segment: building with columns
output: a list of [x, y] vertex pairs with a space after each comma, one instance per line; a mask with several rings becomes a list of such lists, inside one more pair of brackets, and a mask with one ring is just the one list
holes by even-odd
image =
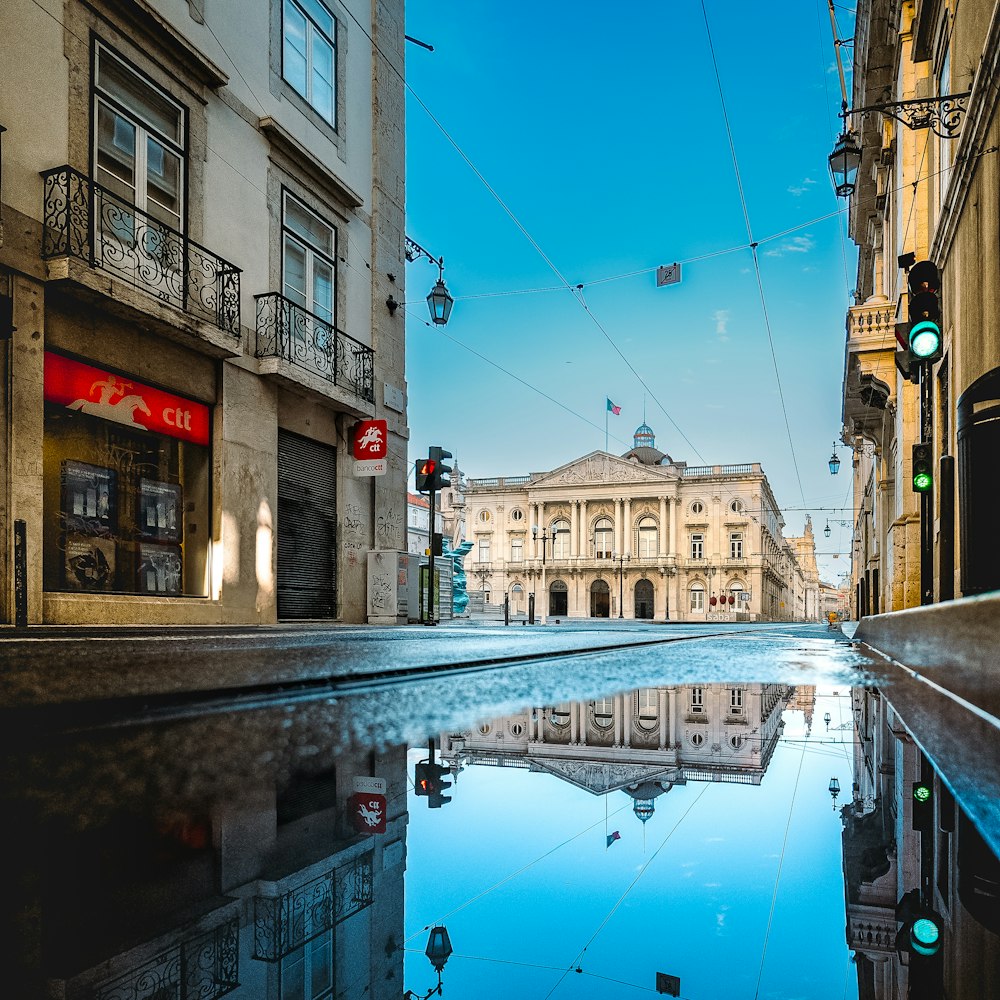
[[441, 757], [459, 770], [469, 764], [523, 767], [552, 774], [598, 796], [621, 790], [632, 798], [634, 815], [644, 823], [653, 815], [658, 797], [691, 780], [760, 784], [783, 729], [782, 714], [795, 688], [776, 684], [751, 683], [738, 685], [718, 684], [642, 688], [599, 699], [528, 708], [519, 714], [483, 721], [477, 728], [457, 734], [441, 734]]
[[[488, 603], [500, 604], [508, 596], [512, 615], [526, 613], [530, 595], [534, 595], [536, 615], [575, 618], [629, 618], [686, 621], [801, 620], [817, 613], [815, 562], [803, 568], [796, 553], [805, 554], [805, 546], [792, 547], [782, 534], [784, 520], [759, 463], [690, 467], [657, 450], [653, 430], [644, 423], [635, 432], [633, 448], [620, 457], [598, 450], [550, 471], [515, 477], [465, 479], [463, 497], [466, 540], [474, 543], [465, 567], [476, 572]], [[804, 599], [805, 580], [811, 580], [812, 598]]]

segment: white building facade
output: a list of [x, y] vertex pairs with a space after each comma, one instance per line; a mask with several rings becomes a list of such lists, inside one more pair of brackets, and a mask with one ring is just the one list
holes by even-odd
[[565, 618], [632, 618], [663, 621], [801, 620], [817, 602], [803, 598], [802, 572], [793, 549], [782, 536], [783, 518], [759, 463], [689, 467], [656, 449], [653, 431], [645, 423], [636, 430], [633, 448], [621, 457], [598, 450], [549, 472], [517, 477], [464, 479], [465, 538], [474, 543], [465, 567], [496, 604], [508, 597], [512, 614], [525, 614], [533, 594], [535, 614]]

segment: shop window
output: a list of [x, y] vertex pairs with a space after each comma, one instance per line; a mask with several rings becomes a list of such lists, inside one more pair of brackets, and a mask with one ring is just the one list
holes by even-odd
[[206, 596], [208, 588], [210, 429], [208, 406], [56, 354], [46, 354], [44, 381], [44, 539], [43, 562], [44, 587], [47, 591]]

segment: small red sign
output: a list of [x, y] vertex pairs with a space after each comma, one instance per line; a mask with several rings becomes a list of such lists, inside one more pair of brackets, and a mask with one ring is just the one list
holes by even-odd
[[361, 421], [355, 425], [353, 443], [353, 455], [356, 460], [373, 459], [384, 459], [387, 455], [387, 421], [383, 419], [373, 419]]
[[165, 435], [201, 445], [209, 444], [210, 412], [208, 406], [56, 354], [46, 353], [44, 367], [44, 397], [46, 401], [124, 425]]
[[385, 795], [376, 793], [355, 791], [350, 798], [350, 804], [353, 826], [357, 832], [371, 834], [382, 834], [386, 832], [386, 811], [387, 801]]

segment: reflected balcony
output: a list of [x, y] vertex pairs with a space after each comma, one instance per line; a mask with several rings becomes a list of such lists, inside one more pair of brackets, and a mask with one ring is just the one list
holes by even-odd
[[[225, 356], [240, 354], [240, 269], [186, 236], [128, 202], [67, 165], [42, 173], [44, 184], [42, 257], [49, 262], [49, 280], [65, 280], [101, 297], [103, 307], [133, 321], [138, 311], [170, 337], [185, 333], [208, 343], [213, 353]], [[111, 280], [97, 278], [96, 271], [108, 276]]]
[[330, 323], [277, 292], [256, 296], [256, 357], [262, 360], [261, 371], [311, 389], [320, 396], [337, 398], [359, 416], [370, 415], [371, 408], [360, 406], [361, 402], [374, 405], [374, 351], [349, 336]]
[[848, 312], [844, 386], [843, 423], [850, 434], [860, 434], [871, 439], [880, 439], [885, 423], [885, 409], [895, 403], [896, 371], [894, 357], [898, 346], [895, 335], [896, 305], [887, 301], [852, 306]]

